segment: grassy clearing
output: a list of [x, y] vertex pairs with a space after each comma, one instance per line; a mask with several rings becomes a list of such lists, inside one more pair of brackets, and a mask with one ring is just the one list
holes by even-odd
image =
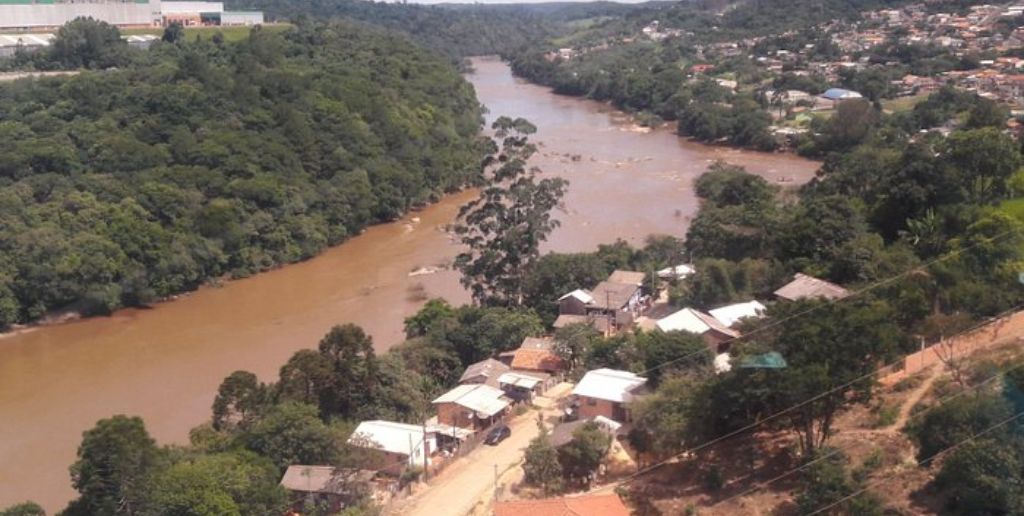
[[928, 94], [921, 94], [919, 95], [883, 100], [882, 105], [884, 110], [891, 113], [902, 112], [911, 110], [919, 103], [927, 99]]
[[[231, 26], [225, 27], [214, 26], [210, 27], [185, 27], [185, 35], [188, 40], [212, 38], [214, 34], [219, 33], [223, 34], [225, 41], [231, 42], [235, 42], [247, 39], [252, 29], [250, 26]], [[133, 28], [121, 29], [121, 33], [127, 35], [144, 35], [149, 34], [159, 36], [163, 34], [164, 29], [158, 27], [154, 28]], [[266, 24], [262, 25], [262, 30], [278, 32], [282, 32], [291, 28], [291, 24], [283, 23], [277, 23], [275, 24]]]

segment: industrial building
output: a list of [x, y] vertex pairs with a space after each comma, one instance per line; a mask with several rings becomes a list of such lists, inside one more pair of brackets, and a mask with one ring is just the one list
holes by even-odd
[[222, 2], [193, 1], [164, 1], [161, 6], [162, 24], [166, 26], [171, 23], [178, 22], [185, 26], [214, 25], [255, 25], [264, 23], [263, 13], [258, 11], [225, 11]]
[[177, 22], [190, 26], [205, 25], [254, 25], [263, 23], [263, 13], [256, 11], [251, 12], [225, 11], [222, 2], [169, 1], [151, 0], [0, 0], [0, 30], [32, 31], [57, 28], [77, 18], [88, 17], [121, 27], [158, 27]]
[[[0, 58], [8, 58], [16, 55], [19, 50], [27, 52], [38, 51], [50, 46], [56, 34], [52, 33], [19, 33], [17, 34], [0, 34]], [[121, 37], [130, 47], [145, 50], [149, 48], [154, 42], [160, 39], [158, 35], [146, 34], [139, 35], [126, 35]]]
[[0, 35], [0, 57], [10, 57], [15, 55], [16, 51], [20, 48], [31, 50], [35, 50], [49, 46], [54, 34], [18, 34], [16, 35]]
[[50, 0], [0, 0], [0, 29], [12, 29], [25, 30], [55, 28], [79, 17], [89, 17], [122, 27], [143, 27], [156, 26], [161, 23], [161, 0], [98, 0], [90, 2], [78, 2]]

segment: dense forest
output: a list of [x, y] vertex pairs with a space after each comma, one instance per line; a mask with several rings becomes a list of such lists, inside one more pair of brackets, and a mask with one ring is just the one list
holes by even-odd
[[450, 4], [438, 6], [356, 0], [234, 0], [229, 6], [248, 9], [260, 9], [273, 19], [298, 20], [307, 17], [322, 19], [336, 17], [354, 20], [405, 33], [418, 44], [453, 58], [504, 53], [567, 33], [571, 21], [596, 17], [616, 15], [632, 11], [636, 7], [610, 2], [590, 2], [586, 3], [556, 2], [534, 5], [512, 4], [489, 5], [481, 4]]
[[225, 275], [241, 276], [310, 257], [377, 222], [391, 220], [412, 208], [479, 180], [481, 110], [470, 87], [450, 64], [396, 36], [346, 22], [300, 24], [285, 33], [255, 30], [247, 40], [231, 45], [218, 40], [160, 42], [148, 52], [130, 52], [112, 27], [81, 19], [62, 28], [50, 52], [26, 58], [43, 64], [113, 70], [86, 71], [72, 78], [17, 81], [0, 87], [0, 155], [0, 219], [0, 326], [31, 321], [55, 309], [71, 308], [87, 313], [104, 313], [120, 306], [145, 304]]

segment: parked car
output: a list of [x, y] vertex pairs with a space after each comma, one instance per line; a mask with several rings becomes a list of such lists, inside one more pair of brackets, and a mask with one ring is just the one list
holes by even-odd
[[485, 444], [492, 445], [496, 445], [511, 435], [511, 431], [509, 427], [505, 425], [501, 425], [491, 430], [485, 439]]
[[575, 421], [579, 419], [579, 402], [575, 400], [568, 406], [564, 409], [561, 418], [563, 422], [568, 422]]

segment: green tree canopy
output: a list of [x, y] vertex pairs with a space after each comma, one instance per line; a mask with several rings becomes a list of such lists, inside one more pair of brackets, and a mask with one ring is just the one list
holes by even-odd
[[46, 514], [44, 509], [39, 505], [33, 502], [25, 502], [17, 504], [11, 506], [0, 510], [0, 516], [45, 516]]
[[146, 515], [206, 516], [211, 514], [228, 515], [269, 514], [283, 511], [287, 504], [287, 494], [278, 484], [279, 476], [277, 468], [269, 461], [249, 452], [235, 452], [200, 456], [180, 461], [156, 474], [147, 488], [145, 507], [140, 513]]
[[603, 462], [611, 444], [612, 437], [596, 423], [590, 421], [574, 431], [572, 441], [558, 448], [558, 460], [564, 476], [571, 481], [588, 485], [592, 477]]
[[541, 427], [541, 433], [531, 441], [525, 452], [523, 466], [525, 483], [542, 488], [546, 495], [558, 492], [561, 488], [563, 474], [558, 452], [550, 443], [548, 433], [542, 422], [538, 422]]
[[490, 185], [481, 192], [480, 197], [461, 208], [455, 231], [469, 249], [456, 257], [455, 266], [462, 274], [462, 283], [471, 290], [475, 300], [479, 303], [521, 306], [524, 301], [524, 274], [539, 259], [539, 246], [559, 224], [552, 216], [551, 211], [559, 205], [568, 183], [561, 178], [549, 177], [537, 180], [537, 170], [528, 167], [528, 161], [537, 149], [527, 139], [537, 129], [526, 120], [500, 117], [492, 124], [496, 135], [502, 142], [499, 154], [488, 159], [492, 163], [496, 163]]
[[79, 497], [70, 504], [67, 510], [68, 514], [133, 514], [139, 510], [145, 495], [145, 487], [149, 477], [160, 460], [160, 453], [154, 441], [149, 435], [141, 418], [120, 415], [101, 420], [91, 429], [85, 432], [77, 453], [78, 458], [70, 469], [73, 487], [79, 492]]
[[334, 435], [318, 416], [318, 412], [315, 406], [291, 402], [284, 402], [274, 406], [253, 426], [251, 431], [240, 436], [247, 448], [269, 459], [282, 473], [289, 464], [331, 464], [338, 456], [339, 446]]

